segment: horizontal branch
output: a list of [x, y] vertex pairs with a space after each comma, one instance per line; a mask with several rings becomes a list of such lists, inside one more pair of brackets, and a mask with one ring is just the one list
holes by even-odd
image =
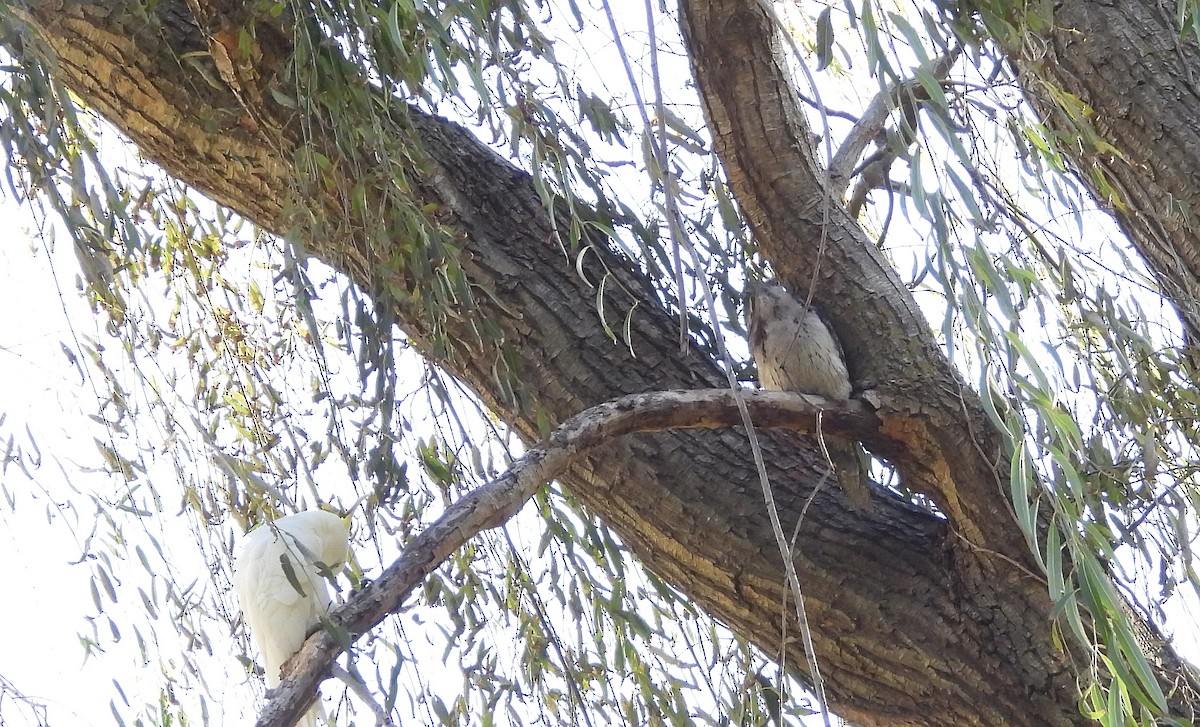
[[332, 661], [361, 636], [398, 609], [421, 582], [461, 547], [482, 531], [503, 525], [546, 483], [556, 478], [594, 448], [628, 434], [668, 430], [729, 427], [741, 424], [737, 398], [742, 397], [756, 426], [812, 433], [819, 427], [824, 434], [880, 443], [880, 423], [868, 406], [856, 401], [834, 404], [819, 397], [781, 392], [710, 389], [643, 393], [626, 396], [590, 408], [562, 423], [547, 439], [527, 451], [505, 473], [454, 502], [440, 518], [412, 540], [397, 559], [378, 578], [354, 594], [330, 616], [333, 622], [350, 637], [343, 643], [325, 629], [312, 635], [288, 665], [292, 673], [272, 694], [258, 721], [256, 727], [286, 727], [294, 724], [312, 700]]

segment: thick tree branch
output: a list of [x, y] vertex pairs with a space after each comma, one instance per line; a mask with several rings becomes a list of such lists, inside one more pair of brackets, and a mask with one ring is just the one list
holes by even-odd
[[[984, 425], [973, 396], [944, 360], [914, 302], [843, 209], [831, 202], [816, 166], [799, 151], [808, 145], [780, 65], [757, 54], [770, 52], [775, 41], [753, 2], [684, 2], [693, 59], [729, 178], [767, 256], [791, 288], [804, 291], [816, 273], [818, 298], [829, 304], [862, 398], [877, 406], [882, 438], [897, 448], [887, 456], [911, 487], [935, 496], [949, 522], [883, 497], [869, 514], [848, 513], [835, 487], [817, 491], [799, 534], [796, 560], [833, 709], [860, 725], [1079, 724], [1074, 678], [1049, 635], [1053, 612], [1044, 587], [1019, 564], [1026, 547], [1006, 509], [1001, 480], [991, 467], [1006, 462], [995, 432]], [[391, 108], [408, 126], [375, 128], [401, 156], [415, 160], [413, 203], [442, 215], [437, 222], [463, 250], [461, 265], [479, 304], [455, 316], [441, 349], [428, 336], [431, 312], [419, 296], [392, 301], [396, 318], [416, 345], [469, 386], [528, 441], [538, 440], [539, 426], [633, 391], [721, 386], [720, 369], [701, 351], [678, 354], [675, 325], [644, 275], [590, 228], [583, 279], [564, 262], [555, 232], [572, 226], [562, 208], [548, 214], [528, 175], [501, 159], [462, 128], [391, 99], [373, 99], [374, 108]], [[253, 55], [217, 59], [239, 1], [195, 0], [207, 19], [203, 33], [181, 0], [49, 3], [18, 0], [23, 48], [46, 42], [58, 77], [138, 144], [146, 158], [269, 230], [296, 235], [309, 251], [369, 291], [421, 284], [378, 261], [402, 254], [404, 240], [365, 239], [359, 234], [303, 235], [288, 211], [341, 209], [337, 186], [298, 193], [298, 151], [319, 148], [338, 170], [371, 168], [378, 158], [338, 148], [336, 130], [320, 112], [303, 118], [253, 90], [263, 80], [287, 78], [296, 29], [255, 26]], [[600, 444], [561, 475], [562, 483], [618, 534], [647, 566], [740, 634], [777, 653], [784, 574], [743, 437], [732, 429], [651, 433]], [[764, 448], [785, 528], [795, 526], [827, 468], [812, 441], [788, 432], [764, 432]], [[614, 342], [594, 312], [592, 281], [609, 280], [608, 319], [634, 309], [628, 341]], [[483, 321], [500, 335], [480, 342], [471, 325]], [[521, 389], [512, 393], [496, 378], [498, 369], [511, 372]], [[787, 664], [804, 665], [802, 649], [786, 644]]]
[[[913, 455], [923, 455], [939, 469], [930, 478], [898, 468], [912, 487], [931, 495], [967, 539], [1027, 563], [1031, 562], [1014, 526], [1000, 473], [1007, 471], [1009, 458], [1000, 433], [985, 420], [977, 395], [961, 383], [947, 360], [932, 347], [930, 334], [913, 301], [870, 241], [831, 194], [806, 142], [809, 129], [797, 106], [776, 29], [755, 0], [681, 0], [685, 36], [708, 118], [733, 190], [752, 226], [761, 251], [791, 287], [810, 293], [828, 309], [845, 348], [852, 375], [874, 388], [867, 394], [885, 422], [891, 413], [922, 410], [917, 429], [893, 430]], [[1033, 642], [1026, 646], [1046, 666], [1057, 658], [1047, 646], [1051, 617], [1042, 604], [1023, 618]], [[912, 330], [911, 339], [878, 338], [877, 331]], [[1060, 672], [1054, 680], [1063, 693], [1071, 689]], [[1050, 719], [1078, 719], [1071, 709]], [[988, 590], [986, 583], [976, 582], [965, 588]], [[930, 388], [912, 389], [924, 380]], [[1013, 629], [1001, 628], [1008, 638]]]
[[[988, 4], [983, 19], [988, 27], [1009, 28], [996, 36], [1016, 69], [1028, 99], [1048, 126], [1063, 133], [1068, 142], [1056, 147], [1071, 160], [1096, 202], [1108, 209], [1156, 276], [1164, 294], [1171, 299], [1183, 322], [1192, 356], [1200, 355], [1200, 237], [1196, 234], [1200, 195], [1196, 172], [1200, 167], [1200, 84], [1200, 49], [1192, 32], [1181, 32], [1173, 5], [1154, 0], [1125, 0], [1121, 2], [1069, 0], [1054, 3], [1052, 23], [1036, 33], [1029, 30], [1022, 10], [1014, 4]], [[968, 11], [979, 3], [964, 3]], [[991, 13], [1009, 13], [1000, 19]]]
[[292, 674], [275, 690], [257, 722], [257, 727], [290, 727], [309, 705], [320, 682], [327, 676], [330, 664], [357, 639], [402, 607], [404, 600], [457, 550], [485, 530], [503, 525], [541, 488], [600, 445], [633, 433], [681, 429], [731, 427], [741, 423], [736, 397], [742, 396], [757, 427], [790, 429], [802, 433], [815, 432], [819, 422], [825, 434], [873, 442], [878, 450], [893, 450], [898, 445], [881, 434], [880, 423], [861, 403], [832, 404], [818, 397], [779, 392], [714, 390], [638, 393], [593, 407], [565, 421], [544, 441], [531, 448], [501, 476], [477, 488], [451, 505], [441, 517], [413, 539], [382, 575], [354, 594], [330, 616], [339, 631], [350, 635], [349, 643], [323, 630], [313, 634], [289, 664]]
[[760, 250], [792, 290], [811, 295], [827, 310], [846, 352], [852, 380], [873, 389], [873, 402], [883, 412], [924, 412], [920, 426], [906, 429], [909, 448], [948, 465], [942, 472], [903, 472], [906, 485], [931, 497], [959, 529], [973, 541], [1025, 560], [1026, 544], [1009, 512], [1003, 480], [993, 463], [1006, 461], [1000, 436], [986, 420], [976, 398], [937, 347], [922, 313], [889, 264], [827, 186], [806, 141], [810, 130], [798, 107], [784, 56], [784, 46], [769, 15], [753, 0], [684, 0], [681, 4], [685, 34], [706, 113], [732, 188], [754, 232]]

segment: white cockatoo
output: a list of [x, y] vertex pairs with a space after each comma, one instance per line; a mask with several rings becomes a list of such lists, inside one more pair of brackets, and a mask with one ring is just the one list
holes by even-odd
[[[281, 682], [280, 669], [302, 646], [308, 634], [329, 609], [330, 597], [322, 569], [335, 570], [347, 560], [349, 553], [349, 519], [324, 510], [309, 510], [281, 518], [257, 528], [246, 536], [234, 567], [233, 585], [240, 602], [245, 622], [253, 635], [261, 653], [268, 688], [274, 688]], [[305, 727], [315, 726], [321, 713], [319, 704], [309, 710], [297, 724]]]

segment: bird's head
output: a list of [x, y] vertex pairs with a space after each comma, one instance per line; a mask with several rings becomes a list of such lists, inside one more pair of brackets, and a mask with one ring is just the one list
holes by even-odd
[[349, 555], [350, 517], [323, 510], [307, 510], [288, 517], [296, 527], [307, 530], [310, 537], [301, 537], [302, 541], [309, 545], [317, 559], [334, 569], [345, 562]]
[[747, 326], [753, 336], [756, 329], [765, 321], [777, 319], [776, 309], [790, 302], [791, 298], [786, 288], [779, 284], [771, 281], [750, 279], [746, 283], [743, 296], [745, 307]]

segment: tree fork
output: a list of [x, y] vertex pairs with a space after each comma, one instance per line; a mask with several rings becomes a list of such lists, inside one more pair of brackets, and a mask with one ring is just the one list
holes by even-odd
[[[1081, 725], [1073, 676], [1050, 640], [1051, 608], [1044, 586], [1026, 574], [1024, 542], [1004, 508], [990, 460], [998, 451], [996, 434], [978, 419], [971, 394], [937, 352], [915, 307], [879, 259], [854, 270], [837, 265], [849, 306], [875, 337], [851, 336], [846, 349], [864, 370], [887, 373], [871, 388], [890, 437], [905, 444], [893, 459], [906, 481], [939, 499], [950, 523], [889, 499], [865, 517], [848, 512], [831, 487], [817, 493], [800, 534], [796, 561], [832, 706], [859, 725]], [[717, 366], [700, 352], [682, 355], [672, 347], [676, 324], [654, 297], [650, 283], [597, 236], [590, 237], [602, 267], [618, 277], [625, 297], [613, 302], [624, 310], [637, 305], [629, 345], [611, 340], [597, 319], [590, 285], [572, 274], [553, 240], [565, 217], [552, 224], [525, 173], [506, 163], [455, 124], [408, 109], [422, 144], [408, 153], [434, 160], [439, 177], [417, 190], [442, 209], [467, 244], [462, 265], [473, 283], [503, 299], [503, 307], [481, 297], [479, 311], [521, 346], [480, 352], [453, 348], [440, 360], [529, 441], [537, 440], [537, 412], [549, 413], [553, 425], [569, 414], [632, 391], [721, 386]], [[219, 28], [206, 37], [180, 0], [162, 0], [147, 20], [143, 4], [15, 2], [29, 49], [41, 39], [52, 49], [57, 77], [138, 144], [146, 158], [270, 231], [286, 232], [296, 174], [290, 152], [305, 143], [335, 149], [329, 138], [299, 137], [287, 121], [296, 111], [276, 108], [270, 98], [212, 85], [179, 58], [212, 50]], [[768, 653], [777, 653], [784, 576], [743, 437], [733, 430], [658, 433], [600, 446], [561, 479], [584, 504], [618, 532], [648, 567]], [[793, 527], [825, 468], [813, 446], [790, 434], [774, 433], [762, 438], [785, 527]], [[759, 188], [737, 186], [737, 169], [729, 169], [735, 190], [765, 243], [777, 262], [817, 249], [817, 239], [862, 235], [838, 210], [807, 219], [802, 237], [769, 227], [753, 212]], [[307, 250], [370, 291], [373, 271], [363, 239], [304, 239]], [[229, 79], [283, 77], [289, 30], [259, 35], [268, 43], [250, 76], [235, 66]], [[505, 352], [518, 356], [528, 399], [522, 406], [497, 392], [489, 363]], [[766, 161], [748, 137], [729, 136], [713, 121], [723, 159], [742, 152], [761, 170]], [[419, 347], [426, 313], [410, 301], [395, 313]], [[755, 12], [745, 5], [692, 3], [684, 9], [695, 35], [696, 12]], [[240, 2], [204, 3], [207, 19], [236, 17]], [[791, 177], [820, 180], [814, 164], [793, 167]], [[722, 82], [721, 67], [703, 72], [695, 59], [701, 84]], [[804, 664], [799, 644], [788, 644], [787, 663]], [[321, 119], [313, 118], [311, 135], [329, 134]], [[880, 363], [898, 351], [903, 354], [892, 369]], [[337, 210], [333, 197], [312, 203]]]

